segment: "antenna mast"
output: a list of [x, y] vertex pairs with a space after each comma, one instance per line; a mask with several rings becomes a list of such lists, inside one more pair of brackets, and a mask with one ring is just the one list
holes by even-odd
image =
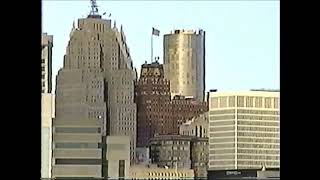
[[98, 7], [96, 1], [97, 0], [90, 0], [91, 4], [91, 10], [90, 15], [98, 15]]

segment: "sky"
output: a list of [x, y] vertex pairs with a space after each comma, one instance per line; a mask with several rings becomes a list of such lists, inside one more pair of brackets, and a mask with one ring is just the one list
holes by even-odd
[[[280, 3], [276, 0], [253, 0], [245, 1], [237, 0], [219, 1], [215, 0], [207, 1], [130, 1], [121, 1], [97, 0], [100, 15], [105, 12], [108, 16], [111, 12], [111, 20], [116, 21], [117, 27], [123, 26], [133, 63], [139, 72], [142, 64], [146, 61], [150, 62], [151, 50], [151, 38], [152, 26], [160, 31], [160, 37], [153, 36], [153, 55], [160, 57], [159, 63], [163, 63], [163, 35], [167, 34], [176, 29], [188, 29], [195, 30], [202, 29], [206, 31], [206, 53], [205, 57], [206, 65], [206, 91], [213, 89], [218, 89], [218, 91], [233, 90], [245, 90], [265, 88], [266, 89], [280, 89]], [[63, 67], [63, 59], [69, 39], [69, 35], [72, 27], [73, 21], [77, 22], [77, 18], [84, 18], [90, 13], [90, 0], [42, 0], [42, 32], [46, 32], [53, 36], [53, 93], [55, 88], [55, 81], [58, 70]]]

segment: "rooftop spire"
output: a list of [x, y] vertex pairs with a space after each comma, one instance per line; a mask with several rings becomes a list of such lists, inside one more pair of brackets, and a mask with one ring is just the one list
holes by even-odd
[[98, 13], [98, 7], [96, 1], [97, 0], [90, 0], [91, 4], [91, 10], [90, 15], [97, 15]]
[[89, 16], [88, 14], [88, 18], [101, 18], [101, 15], [99, 15], [98, 10], [98, 6], [96, 2], [96, 0], [90, 0], [91, 4], [91, 10]]

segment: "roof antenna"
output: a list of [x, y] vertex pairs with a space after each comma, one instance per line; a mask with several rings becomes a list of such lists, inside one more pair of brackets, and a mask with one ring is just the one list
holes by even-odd
[[90, 0], [91, 4], [91, 8], [90, 15], [98, 15], [98, 7], [96, 1], [97, 0]]

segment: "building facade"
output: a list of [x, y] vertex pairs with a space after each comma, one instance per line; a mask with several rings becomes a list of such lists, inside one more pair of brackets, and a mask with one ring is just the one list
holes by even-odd
[[164, 44], [163, 42], [164, 50], [164, 64], [165, 78], [170, 81], [170, 89], [172, 97], [176, 95], [187, 96], [191, 96], [199, 101], [204, 101], [205, 91], [205, 31], [201, 30], [197, 32], [188, 30], [176, 30], [172, 33], [164, 35]]
[[134, 102], [134, 83], [136, 76], [122, 27], [118, 30], [116, 26], [111, 27], [111, 20], [107, 19], [102, 19], [101, 16], [91, 12], [90, 16], [78, 20], [78, 28], [74, 25], [71, 31], [63, 66], [59, 71], [57, 76], [56, 99], [56, 117], [54, 122], [53, 141], [53, 177], [107, 177], [107, 170], [108, 166], [104, 163], [106, 159], [105, 155], [108, 150], [106, 146], [107, 136], [130, 136], [130, 159], [133, 160], [135, 156], [136, 136], [136, 106]]
[[172, 134], [179, 135], [179, 126], [195, 116], [197, 116], [204, 112], [208, 112], [208, 103], [199, 101], [193, 98], [182, 96], [176, 96], [171, 100], [170, 87], [170, 82], [164, 78], [164, 71], [163, 66], [157, 62], [149, 64], [146, 63], [142, 65], [140, 77], [135, 87], [135, 101], [137, 104], [137, 147], [146, 147], [150, 139], [157, 135], [168, 135]]
[[161, 167], [165, 167], [166, 166], [172, 168], [191, 168], [191, 153], [190, 149], [191, 141], [192, 137], [187, 136], [173, 135], [162, 135], [158, 136], [153, 137], [155, 138], [150, 139], [149, 148], [150, 146], [150, 153], [151, 163], [156, 164]]
[[147, 147], [136, 147], [136, 164], [140, 164], [143, 165], [143, 164], [145, 165], [150, 163], [151, 162], [150, 159], [150, 155], [149, 148]]
[[191, 142], [191, 168], [194, 169], [195, 177], [207, 177], [208, 161], [208, 128], [209, 124], [208, 117], [208, 112], [199, 115], [193, 118], [180, 126], [180, 135], [198, 137], [193, 139]]
[[208, 112], [204, 112], [206, 113], [201, 114], [182, 124], [179, 128], [179, 134], [182, 135], [191, 136], [204, 137], [208, 137], [208, 130], [209, 125]]
[[139, 179], [193, 179], [194, 177], [194, 173], [192, 169], [188, 169], [184, 168], [180, 169], [170, 168], [161, 168], [154, 166], [150, 165], [152, 166], [134, 166], [130, 167], [130, 175], [129, 177], [134, 180]]
[[175, 134], [178, 135], [179, 133], [179, 127], [184, 123], [192, 119], [193, 118], [198, 116], [203, 113], [208, 111], [208, 103], [206, 102], [197, 101], [196, 99], [183, 96], [179, 96], [177, 95], [172, 99], [170, 104], [171, 106], [171, 117], [172, 125], [171, 134]]
[[162, 135], [151, 138], [149, 146], [150, 148], [150, 153], [151, 163], [156, 164], [160, 167], [179, 168], [193, 169], [194, 171], [195, 177], [202, 178], [208, 177], [207, 176], [208, 152], [208, 138], [202, 138], [194, 136], [172, 135]]
[[200, 178], [206, 178], [207, 176], [208, 164], [209, 150], [209, 146], [208, 137], [195, 137], [197, 138], [193, 138], [191, 142], [191, 167], [194, 171], [195, 175], [195, 177]]
[[254, 169], [258, 169], [264, 166], [268, 168], [280, 168], [280, 121], [279, 96], [280, 92], [260, 91], [240, 91], [238, 92], [210, 92], [209, 99], [209, 170], [221, 170]]
[[51, 174], [52, 168], [52, 120], [53, 122], [55, 112], [54, 111], [54, 95], [53, 95], [49, 93], [42, 93], [41, 96], [41, 178], [51, 178], [52, 176], [52, 172]]
[[164, 74], [163, 65], [156, 62], [149, 64], [146, 63], [142, 65], [141, 70], [140, 77], [135, 87], [136, 98], [135, 99], [137, 106], [137, 147], [146, 147], [150, 138], [151, 138], [156, 134], [168, 134], [172, 128], [170, 108], [170, 102], [171, 98], [170, 93], [170, 86], [169, 81], [164, 78]]
[[53, 36], [46, 33], [43, 33], [42, 35], [41, 44], [42, 48], [41, 55], [41, 92], [44, 93], [51, 93], [52, 89], [52, 56], [53, 40]]
[[106, 164], [108, 168], [107, 167], [107, 172], [106, 176], [112, 179], [116, 179], [121, 178], [128, 179], [129, 175], [130, 161], [130, 140], [129, 136], [107, 136], [106, 142], [107, 146]]

